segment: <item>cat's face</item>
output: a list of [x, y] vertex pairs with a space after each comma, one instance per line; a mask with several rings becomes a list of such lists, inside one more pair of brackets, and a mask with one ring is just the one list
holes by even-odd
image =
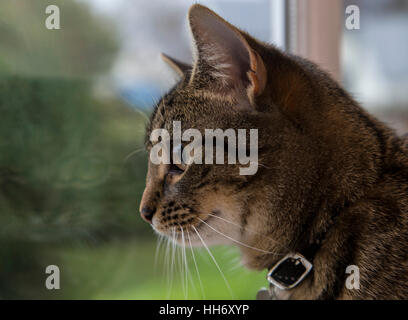
[[[298, 101], [293, 97], [301, 97], [301, 102], [307, 104], [309, 98], [304, 81], [293, 76], [296, 67], [287, 57], [277, 50], [262, 44], [230, 25], [205, 7], [196, 4], [189, 11], [189, 22], [195, 42], [196, 56], [194, 66], [190, 67], [168, 58], [168, 62], [182, 77], [178, 85], [158, 102], [147, 133], [146, 149], [150, 152], [155, 143], [148, 140], [154, 129], [165, 129], [172, 135], [174, 121], [181, 121], [182, 131], [191, 128], [197, 129], [204, 135], [205, 129], [248, 129], [258, 129], [257, 155], [257, 171], [251, 175], [240, 175], [241, 164], [174, 164], [154, 164], [150, 159], [145, 190], [140, 207], [142, 217], [150, 223], [156, 231], [188, 246], [195, 246], [234, 243], [242, 248], [244, 263], [251, 267], [264, 268], [290, 245], [295, 233], [308, 216], [297, 216], [290, 205], [300, 202], [293, 190], [316, 174], [312, 149], [314, 145], [297, 127], [296, 111], [291, 109]], [[175, 146], [172, 140], [171, 148], [180, 146]], [[293, 118], [287, 115], [293, 112]], [[202, 151], [207, 152], [204, 145]]]
[[[227, 155], [224, 164], [201, 164], [193, 163], [188, 165], [184, 163], [156, 164], [149, 160], [149, 168], [147, 176], [147, 183], [140, 209], [142, 213], [146, 206], [150, 209], [147, 218], [157, 232], [173, 238], [179, 243], [185, 241], [187, 245], [203, 245], [202, 241], [209, 245], [232, 242], [229, 238], [240, 239], [241, 228], [247, 208], [246, 202], [249, 194], [246, 190], [246, 184], [257, 176], [240, 175], [240, 168], [248, 166], [239, 164], [227, 164]], [[247, 129], [258, 128], [262, 120], [256, 112], [246, 110], [245, 102], [233, 101], [229, 98], [221, 95], [213, 94], [209, 91], [197, 89], [186, 81], [182, 81], [158, 103], [155, 113], [152, 118], [148, 135], [155, 129], [166, 129], [172, 137], [174, 121], [180, 121], [182, 132], [191, 127], [201, 132], [204, 139], [206, 129]], [[150, 153], [154, 144], [147, 138], [147, 148]], [[202, 148], [203, 160], [207, 150], [204, 142]], [[171, 148], [176, 147], [172, 138], [170, 142]], [[181, 143], [184, 147], [187, 142]], [[258, 143], [258, 148], [262, 145]]]

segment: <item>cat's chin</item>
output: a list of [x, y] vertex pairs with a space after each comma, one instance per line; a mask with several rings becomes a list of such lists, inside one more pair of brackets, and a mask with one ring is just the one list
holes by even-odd
[[240, 247], [241, 257], [241, 264], [247, 269], [260, 271], [266, 269], [270, 269], [274, 265], [281, 259], [282, 255], [278, 254], [274, 255], [269, 255], [253, 251], [247, 248]]

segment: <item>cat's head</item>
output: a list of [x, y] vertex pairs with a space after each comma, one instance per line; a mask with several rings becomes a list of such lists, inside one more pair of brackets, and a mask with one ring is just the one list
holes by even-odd
[[[331, 159], [337, 155], [335, 150], [328, 152], [325, 146], [332, 143], [341, 148], [343, 140], [332, 133], [326, 119], [331, 118], [331, 123], [343, 123], [341, 117], [332, 110], [333, 101], [339, 105], [350, 103], [349, 99], [333, 81], [309, 62], [289, 56], [272, 46], [259, 42], [230, 24], [202, 5], [193, 5], [188, 16], [194, 42], [195, 58], [193, 67], [165, 57], [168, 62], [180, 75], [180, 82], [156, 105], [147, 134], [146, 146], [149, 153], [155, 143], [150, 141], [150, 135], [156, 129], [166, 129], [172, 137], [174, 121], [181, 121], [181, 131], [192, 128], [199, 130], [204, 135], [205, 129], [248, 129], [258, 129], [256, 173], [249, 175], [240, 175], [241, 164], [174, 164], [154, 164], [150, 159], [145, 191], [140, 205], [141, 216], [150, 223], [156, 231], [187, 245], [199, 246], [204, 242], [209, 245], [235, 242], [241, 247], [245, 264], [257, 268], [263, 268], [293, 245], [312, 214], [305, 209], [310, 201], [314, 201], [314, 195], [320, 195], [333, 186], [323, 178], [335, 170], [342, 171]], [[346, 174], [338, 180], [356, 179]], [[344, 130], [349, 130], [348, 125], [343, 125]]]

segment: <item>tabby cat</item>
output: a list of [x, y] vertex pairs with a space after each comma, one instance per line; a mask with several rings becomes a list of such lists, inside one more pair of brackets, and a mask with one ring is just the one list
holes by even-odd
[[[221, 244], [237, 244], [241, 252], [242, 262], [246, 267], [259, 270], [270, 269], [289, 253], [307, 254], [313, 246], [312, 269], [299, 284], [290, 289], [271, 288], [277, 299], [408, 299], [408, 154], [405, 141], [385, 125], [364, 111], [331, 77], [309, 61], [283, 52], [271, 45], [259, 41], [228, 23], [206, 7], [196, 4], [189, 9], [188, 19], [194, 41], [195, 61], [192, 67], [165, 56], [168, 62], [180, 75], [180, 82], [156, 105], [147, 132], [146, 147], [149, 152], [153, 146], [149, 136], [153, 129], [166, 128], [171, 134], [173, 120], [181, 121], [183, 130], [193, 128], [203, 131], [207, 128], [259, 129], [259, 168], [255, 175], [239, 175], [239, 164], [154, 164], [149, 161], [146, 186], [140, 206], [141, 215], [159, 233], [173, 238], [176, 243], [195, 246]], [[359, 289], [347, 287], [347, 266], [358, 266], [360, 274]]]

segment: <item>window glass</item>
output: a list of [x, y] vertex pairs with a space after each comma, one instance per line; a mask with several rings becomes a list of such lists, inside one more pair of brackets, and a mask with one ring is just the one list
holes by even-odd
[[369, 110], [389, 122], [401, 133], [408, 131], [408, 58], [408, 1], [400, 0], [382, 0], [378, 1], [361, 0], [345, 1], [345, 6], [356, 5], [360, 8], [360, 30], [348, 30], [344, 27], [342, 58], [344, 84], [349, 92]]

